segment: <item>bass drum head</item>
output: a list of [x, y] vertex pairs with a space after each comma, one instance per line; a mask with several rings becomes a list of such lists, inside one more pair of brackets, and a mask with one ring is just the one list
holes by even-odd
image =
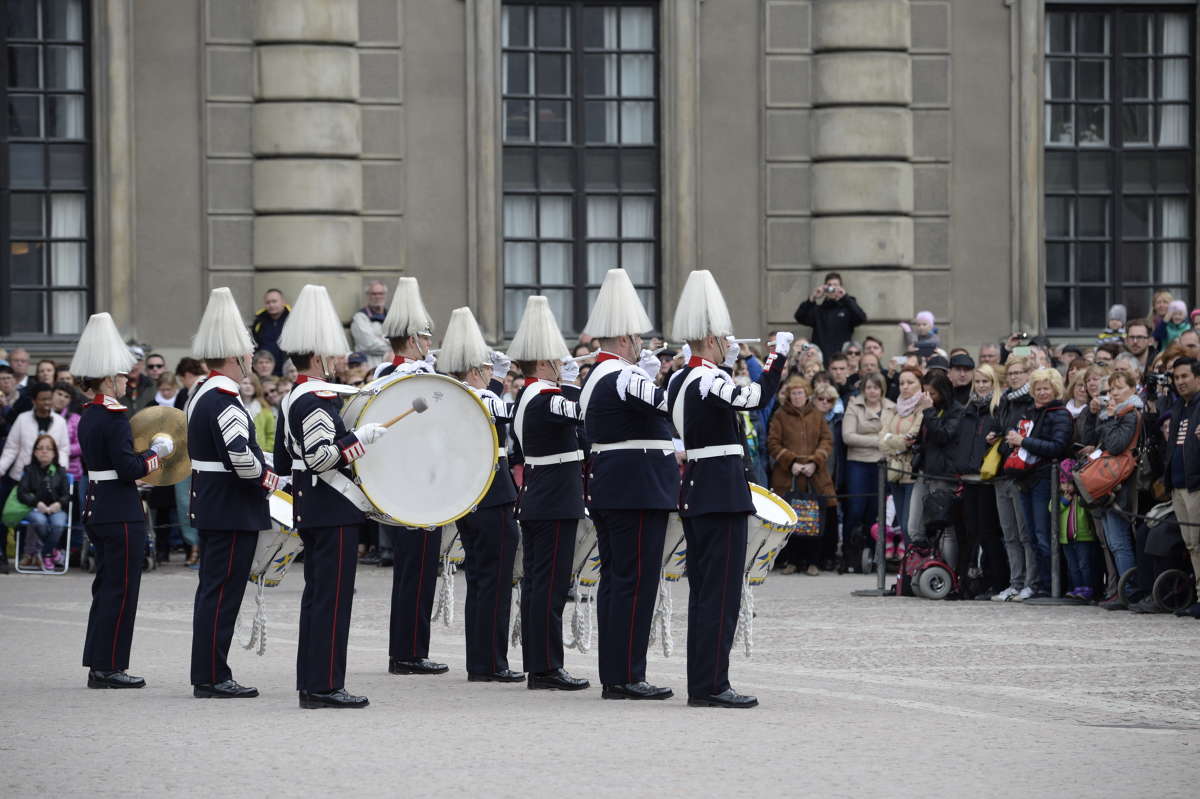
[[410, 414], [393, 425], [384, 437], [365, 449], [366, 453], [352, 464], [362, 490], [381, 515], [397, 526], [427, 528], [446, 525], [473, 510], [486, 494], [496, 474], [498, 447], [495, 426], [483, 403], [465, 386], [452, 378], [430, 374], [390, 376], [370, 384], [377, 393], [350, 401], [342, 415], [350, 428], [369, 423], [384, 424], [414, 407], [415, 400], [423, 400], [427, 410]]

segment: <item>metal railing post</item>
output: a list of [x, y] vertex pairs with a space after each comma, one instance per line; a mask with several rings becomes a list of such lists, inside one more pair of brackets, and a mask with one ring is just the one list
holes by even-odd
[[887, 469], [886, 459], [879, 462], [877, 485], [878, 513], [878, 533], [875, 558], [877, 577], [877, 588], [881, 591], [885, 590], [886, 578], [886, 539], [887, 535], [886, 516], [887, 485], [886, 481]]

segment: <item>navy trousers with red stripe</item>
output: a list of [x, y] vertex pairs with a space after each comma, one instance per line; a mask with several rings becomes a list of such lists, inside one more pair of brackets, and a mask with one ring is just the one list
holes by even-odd
[[520, 538], [517, 525], [513, 518], [514, 505], [507, 504], [481, 509], [458, 520], [457, 525], [466, 556], [465, 566], [466, 584], [465, 617], [466, 665], [469, 674], [495, 673], [510, 668], [507, 658], [514, 563]]
[[591, 515], [597, 531], [598, 550], [601, 561], [601, 574], [596, 605], [599, 636], [599, 675], [602, 685], [613, 685], [645, 681], [647, 649], [661, 570], [668, 510], [595, 510]]
[[428, 657], [431, 627], [431, 617], [436, 593], [442, 529], [426, 530], [385, 526], [380, 528], [384, 535], [390, 534], [393, 546], [393, 572], [389, 642], [389, 657], [402, 660], [412, 660]]
[[688, 693], [690, 697], [701, 697], [720, 693], [731, 687], [728, 678], [729, 658], [739, 614], [747, 543], [747, 513], [713, 513], [683, 519], [687, 551], [687, 574], [689, 590], [687, 644]]
[[86, 531], [95, 548], [96, 571], [92, 586], [92, 603], [90, 608], [82, 662], [85, 667], [101, 671], [124, 670], [128, 668], [145, 550], [145, 522], [87, 524]]
[[191, 681], [193, 685], [218, 683], [233, 678], [227, 660], [233, 636], [236, 618], [244, 595], [258, 540], [258, 531], [200, 530], [201, 552], [199, 578], [194, 604], [191, 662]]
[[297, 662], [297, 691], [323, 692], [344, 688], [348, 639], [357, 563], [357, 547], [363, 524], [345, 526], [319, 527], [297, 530], [304, 545], [304, 571], [305, 585], [301, 601]]
[[555, 670], [563, 667], [562, 613], [571, 585], [577, 519], [557, 520], [522, 520], [520, 524], [523, 538], [523, 573], [521, 593], [522, 657], [524, 670], [536, 674]]

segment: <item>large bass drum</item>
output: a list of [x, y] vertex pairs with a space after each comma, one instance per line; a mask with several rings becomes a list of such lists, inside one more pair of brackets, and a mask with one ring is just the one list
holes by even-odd
[[341, 414], [350, 429], [368, 423], [385, 424], [413, 408], [425, 408], [396, 422], [385, 437], [366, 448], [366, 453], [351, 464], [358, 484], [377, 512], [370, 515], [387, 524], [401, 527], [430, 528], [446, 525], [474, 510], [489, 490], [497, 470], [498, 444], [494, 421], [481, 401], [462, 383], [446, 376], [422, 373], [409, 375], [389, 375], [374, 381], [347, 402]]

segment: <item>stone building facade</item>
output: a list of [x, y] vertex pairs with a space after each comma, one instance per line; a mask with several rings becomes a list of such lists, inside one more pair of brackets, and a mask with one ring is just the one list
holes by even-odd
[[827, 271], [838, 271], [872, 320], [865, 328], [898, 347], [897, 322], [933, 310], [945, 342], [972, 346], [1019, 329], [1087, 336], [1099, 306], [1125, 299], [1133, 314], [1145, 312], [1152, 288], [1166, 285], [1194, 305], [1196, 2], [984, 0], [549, 0], [13, 0], [5, 33], [5, 158], [0, 213], [0, 344], [26, 343], [36, 352], [66, 352], [87, 310], [111, 310], [129, 334], [171, 354], [184, 352], [211, 286], [230, 285], [248, 316], [271, 286], [293, 298], [305, 281], [327, 284], [347, 322], [370, 280], [417, 275], [436, 320], [469, 303], [492, 340], [503, 340], [528, 292], [550, 295], [566, 331], [576, 331], [605, 267], [629, 268], [660, 324], [666, 323], [688, 270], [713, 269], [746, 336], [782, 325]]

